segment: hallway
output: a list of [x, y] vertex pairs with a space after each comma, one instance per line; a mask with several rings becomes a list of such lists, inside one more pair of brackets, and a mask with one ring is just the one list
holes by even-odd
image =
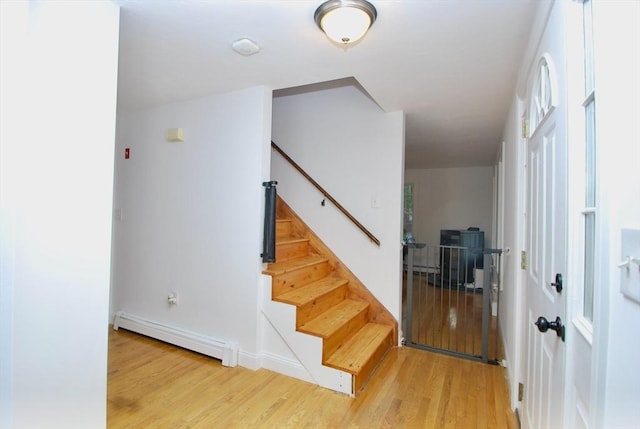
[[314, 428], [517, 428], [516, 417], [510, 409], [504, 368], [460, 359], [405, 347], [392, 349], [362, 393], [354, 399], [311, 384], [262, 369], [254, 372], [242, 367], [230, 368], [222, 367], [219, 361], [136, 334], [121, 330], [110, 332], [107, 423], [110, 428]]

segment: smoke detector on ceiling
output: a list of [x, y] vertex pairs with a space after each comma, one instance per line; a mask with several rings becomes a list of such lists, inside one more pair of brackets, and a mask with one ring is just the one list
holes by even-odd
[[261, 50], [258, 44], [247, 38], [243, 38], [236, 41], [232, 43], [232, 49], [238, 53], [244, 56], [249, 56], [257, 53]]

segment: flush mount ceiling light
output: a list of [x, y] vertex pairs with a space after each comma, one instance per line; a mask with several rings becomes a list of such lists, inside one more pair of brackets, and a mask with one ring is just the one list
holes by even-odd
[[315, 22], [329, 38], [334, 41], [345, 45], [353, 43], [362, 38], [375, 21], [377, 16], [377, 12], [374, 6], [366, 0], [328, 0], [321, 4], [316, 10], [314, 16]]

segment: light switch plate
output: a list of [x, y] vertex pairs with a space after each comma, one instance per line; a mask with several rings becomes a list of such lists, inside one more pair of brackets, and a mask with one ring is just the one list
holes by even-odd
[[637, 262], [640, 261], [640, 229], [622, 229], [621, 234], [621, 260], [619, 265], [620, 273], [620, 289], [622, 294], [635, 302], [640, 303], [640, 263]]

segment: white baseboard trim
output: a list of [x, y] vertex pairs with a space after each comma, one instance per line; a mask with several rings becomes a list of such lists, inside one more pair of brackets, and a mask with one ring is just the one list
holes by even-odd
[[138, 333], [216, 358], [222, 361], [222, 365], [232, 367], [238, 366], [238, 360], [239, 348], [238, 344], [232, 341], [225, 341], [210, 337], [142, 318], [119, 310], [115, 315], [113, 326], [115, 330], [122, 328]]
[[267, 352], [263, 352], [260, 354], [261, 360], [260, 358], [261, 367], [272, 371], [310, 383], [317, 384], [315, 380], [311, 377], [309, 373], [300, 362]]
[[[514, 371], [514, 362], [509, 355], [509, 351], [503, 339], [502, 344], [503, 350], [505, 355], [503, 361], [503, 365], [506, 370], [506, 377], [509, 390], [511, 409], [514, 410], [519, 407], [518, 394], [518, 378]], [[502, 333], [500, 336], [503, 338]]]
[[238, 358], [238, 365], [245, 368], [255, 371], [261, 368], [260, 359], [256, 354], [240, 350]]

